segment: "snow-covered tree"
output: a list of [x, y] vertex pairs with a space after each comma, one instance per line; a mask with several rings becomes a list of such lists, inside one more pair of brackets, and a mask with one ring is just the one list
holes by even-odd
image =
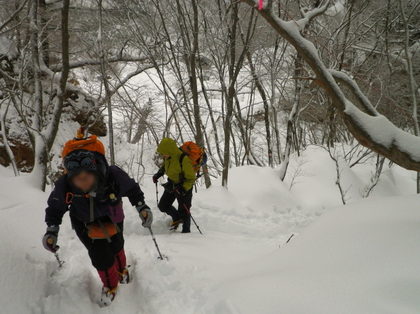
[[[273, 10], [273, 1], [264, 1], [259, 13], [280, 35], [293, 45], [312, 70], [313, 78], [316, 83], [323, 88], [340, 114], [349, 131], [362, 145], [367, 147], [407, 169], [420, 171], [420, 139], [400, 129], [394, 125], [384, 116], [378, 113], [367, 97], [363, 94], [355, 81], [345, 73], [327, 68], [319, 56], [314, 44], [303, 36], [302, 32], [309, 23], [318, 16], [322, 15], [328, 8], [330, 1], [324, 1], [317, 7], [302, 13], [303, 17], [297, 20], [282, 20]], [[358, 107], [345, 96], [338, 82], [346, 86], [357, 100], [363, 110]], [[242, 1], [258, 9], [259, 1], [248, 0]]]

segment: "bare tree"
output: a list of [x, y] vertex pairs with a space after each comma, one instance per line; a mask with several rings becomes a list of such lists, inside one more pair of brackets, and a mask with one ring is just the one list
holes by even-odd
[[325, 148], [328, 152], [330, 157], [334, 163], [335, 164], [336, 176], [335, 184], [336, 184], [339, 190], [342, 203], [344, 204], [345, 206], [348, 199], [347, 196], [348, 191], [351, 187], [351, 186], [347, 189], [345, 190], [342, 184], [341, 180], [342, 174], [342, 170], [340, 166], [341, 158], [339, 153], [338, 155], [335, 147], [328, 146]]
[[383, 167], [385, 160], [385, 158], [378, 155], [377, 155], [375, 167], [375, 172], [373, 172], [370, 180], [361, 191], [361, 196], [364, 198], [369, 197], [369, 196], [373, 190], [377, 185], [379, 183], [380, 177], [383, 171]]

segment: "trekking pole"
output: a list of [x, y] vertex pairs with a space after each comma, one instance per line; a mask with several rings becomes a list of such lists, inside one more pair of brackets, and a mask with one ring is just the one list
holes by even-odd
[[[163, 260], [164, 256], [167, 260], [168, 258], [166, 256], [162, 255], [159, 248], [155, 237], [151, 228], [152, 227], [148, 227], [149, 230], [155, 245], [159, 255], [158, 259]], [[143, 210], [142, 213], [142, 214], [144, 218], [146, 214], [147, 215]]]
[[189, 215], [197, 228], [200, 234], [203, 235], [203, 234], [200, 229], [200, 228], [191, 214], [190, 210], [188, 208], [184, 202], [183, 205]]
[[61, 266], [66, 262], [61, 260], [60, 259], [58, 253], [56, 253], [58, 252], [54, 253], [56, 259], [59, 265], [59, 268], [63, 267]]
[[149, 229], [151, 235], [154, 242], [159, 255], [158, 259], [163, 260], [164, 256], [167, 260], [168, 258], [168, 257], [161, 254], [160, 250], [157, 243], [156, 239], [151, 228], [152, 227], [147, 228]]
[[158, 188], [158, 183], [155, 183], [156, 191], [156, 198], [157, 205], [158, 207], [159, 201], [158, 198], [159, 200], [158, 193], [159, 195]]

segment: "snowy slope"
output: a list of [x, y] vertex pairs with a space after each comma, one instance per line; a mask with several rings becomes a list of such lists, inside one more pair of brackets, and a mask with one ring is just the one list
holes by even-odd
[[[230, 173], [229, 191], [219, 186], [217, 180], [209, 191], [200, 188], [194, 199], [193, 214], [205, 235], [200, 235], [193, 226], [191, 235], [171, 234], [167, 231], [168, 218], [157, 210], [154, 187], [149, 176], [153, 169], [147, 169], [141, 185], [155, 214], [154, 230], [162, 253], [169, 256], [169, 261], [157, 261], [157, 253], [148, 231], [142, 228], [136, 212], [125, 202], [127, 219], [125, 224], [126, 248], [134, 279], [132, 284], [121, 287], [118, 297], [109, 309], [100, 309], [96, 303], [99, 297], [100, 283], [84, 248], [75, 236], [66, 216], [59, 235], [60, 257], [67, 262], [59, 271], [53, 255], [42, 248], [41, 238], [46, 229], [43, 220], [45, 202], [47, 195], [31, 188], [26, 177], [14, 178], [10, 170], [0, 167], [0, 230], [1, 264], [4, 268], [0, 275], [0, 313], [62, 313], [149, 313], [153, 314], [178, 313], [364, 313], [419, 313], [420, 305], [414, 295], [419, 291], [419, 228], [420, 213], [417, 209], [418, 197], [373, 198], [363, 201], [352, 199], [353, 204], [330, 210], [341, 203], [334, 186], [334, 168], [321, 153], [309, 150], [305, 156], [307, 163], [301, 166], [312, 175], [299, 177], [299, 182], [289, 192], [289, 182], [280, 182], [276, 170], [250, 166], [232, 169]], [[375, 189], [376, 196], [409, 194], [413, 189], [408, 188], [412, 182], [408, 172], [398, 170], [393, 173], [394, 179], [386, 179]], [[367, 178], [366, 170], [360, 169], [347, 176], [353, 185]], [[285, 244], [291, 234], [296, 234], [289, 243]]]
[[[410, 196], [367, 200], [331, 210], [314, 223], [302, 234], [283, 247], [263, 257], [259, 260], [247, 263], [235, 270], [237, 279], [221, 286], [214, 297], [205, 308], [210, 314], [216, 303], [223, 309], [223, 313], [314, 313], [330, 314], [360, 313], [378, 314], [393, 313], [420, 313], [420, 307], [420, 249], [420, 212], [418, 208], [420, 196]], [[246, 275], [240, 270], [247, 269]]]
[[[118, 298], [110, 309], [108, 313], [199, 313], [210, 296], [213, 289], [228, 278], [232, 268], [246, 261], [258, 260], [259, 256], [268, 254], [280, 244], [284, 243], [292, 232], [301, 231], [296, 222], [301, 220], [303, 229], [314, 218], [284, 210], [284, 214], [273, 220], [271, 215], [260, 213], [255, 209], [251, 212], [243, 207], [238, 197], [220, 187], [214, 187], [209, 190], [200, 190], [197, 196], [194, 214], [205, 236], [198, 234], [194, 228], [192, 235], [168, 234], [168, 218], [156, 210], [153, 185], [147, 185], [145, 189], [148, 197], [147, 202], [153, 205], [155, 214], [154, 230], [162, 252], [170, 257], [169, 261], [158, 261], [155, 248], [147, 230], [142, 227], [135, 211], [126, 205], [127, 218], [125, 227], [126, 245], [129, 262], [133, 267], [135, 282], [126, 287], [122, 287]], [[100, 283], [83, 247], [75, 237], [66, 216], [59, 235], [60, 255], [67, 263], [58, 271], [53, 255], [43, 249], [40, 240], [44, 232], [43, 211], [47, 195], [27, 186], [25, 177], [13, 178], [8, 170], [1, 168], [1, 198], [9, 200], [2, 204], [0, 209], [2, 262], [9, 271], [0, 273], [0, 281], [5, 284], [0, 287], [0, 300], [6, 313], [94, 313], [102, 311], [96, 304], [100, 289]], [[244, 169], [244, 173], [237, 174], [242, 177], [250, 169]]]

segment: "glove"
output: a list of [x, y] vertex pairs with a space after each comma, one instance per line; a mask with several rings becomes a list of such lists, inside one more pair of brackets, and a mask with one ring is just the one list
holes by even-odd
[[159, 172], [155, 174], [154, 174], [152, 178], [153, 182], [153, 183], [157, 184], [159, 179], [159, 178], [163, 176], [163, 173]]
[[47, 231], [44, 236], [42, 242], [45, 249], [53, 253], [56, 253], [59, 249], [60, 248], [57, 244], [57, 243], [59, 228], [58, 226], [50, 226], [45, 230]]
[[136, 208], [142, 221], [142, 226], [145, 228], [150, 228], [152, 224], [153, 220], [153, 214], [150, 208], [145, 204], [141, 202], [140, 201]]

